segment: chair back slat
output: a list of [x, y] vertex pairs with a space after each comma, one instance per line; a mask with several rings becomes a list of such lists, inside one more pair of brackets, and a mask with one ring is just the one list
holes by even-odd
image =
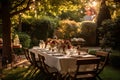
[[99, 58], [87, 58], [89, 59], [85, 58], [83, 59], [81, 59], [77, 60], [77, 65], [81, 65], [90, 64], [98, 64]]
[[109, 53], [107, 52], [101, 51], [97, 51], [96, 54], [98, 56], [103, 56], [107, 57]]
[[52, 79], [49, 80], [57, 80], [58, 76], [58, 73], [55, 68], [53, 68], [49, 66], [45, 63], [45, 58], [42, 54], [38, 54], [39, 62], [41, 65], [39, 67], [41, 71], [47, 75], [49, 75]]
[[29, 58], [28, 49], [26, 48], [22, 49], [24, 50], [24, 54], [27, 60], [29, 60]]
[[[73, 80], [75, 80], [77, 78], [77, 76], [80, 76], [80, 75], [87, 75], [90, 74], [93, 75], [92, 77], [96, 77], [97, 74], [98, 66], [99, 66], [100, 58], [99, 57], [95, 57], [95, 58], [82, 58], [77, 60], [76, 65], [77, 65], [77, 69], [76, 69], [75, 75], [74, 75], [74, 79]], [[83, 70], [81, 71], [79, 70], [80, 69], [81, 65], [89, 65], [90, 66], [90, 65], [94, 65], [94, 67], [92, 69], [89, 70]], [[87, 77], [81, 77], [83, 79]], [[89, 76], [87, 78], [89, 78]], [[91, 76], [90, 76], [91, 77]], [[80, 77], [79, 78], [80, 78]]]
[[32, 65], [37, 66], [37, 62], [35, 54], [36, 53], [30, 52], [30, 58]]
[[47, 65], [45, 63], [45, 57], [40, 54], [38, 54], [39, 61], [40, 65], [39, 67], [42, 68], [42, 69], [45, 73], [49, 73], [48, 68], [47, 70]]
[[30, 57], [30, 53], [28, 48], [24, 48], [23, 51], [24, 49], [24, 54], [27, 60], [31, 63], [32, 63], [32, 61]]
[[97, 51], [96, 54], [96, 56], [101, 58], [99, 66], [99, 72], [98, 73], [102, 72], [107, 63], [109, 59], [109, 53], [107, 52], [101, 51]]

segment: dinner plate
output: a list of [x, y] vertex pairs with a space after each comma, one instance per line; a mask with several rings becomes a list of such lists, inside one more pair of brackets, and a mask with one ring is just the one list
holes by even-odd
[[64, 54], [51, 54], [54, 56], [64, 56]]
[[83, 56], [80, 55], [71, 55], [71, 57], [75, 57], [78, 58]]
[[94, 55], [86, 54], [88, 55], [84, 55], [81, 57], [96, 57]]
[[81, 55], [83, 54], [79, 55], [71, 55], [71, 57], [77, 57], [75, 58], [84, 57], [96, 57], [93, 55], [88, 55], [90, 54], [84, 55], [85, 54]]

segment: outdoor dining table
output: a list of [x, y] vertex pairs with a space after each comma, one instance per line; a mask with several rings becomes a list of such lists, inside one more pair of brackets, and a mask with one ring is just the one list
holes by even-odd
[[[69, 72], [75, 72], [76, 68], [76, 60], [79, 58], [96, 57], [92, 55], [87, 54], [89, 55], [83, 55], [85, 56], [81, 55], [77, 55], [71, 56], [63, 54], [59, 52], [53, 52], [45, 49], [41, 49], [38, 47], [35, 48], [29, 49], [29, 51], [30, 51], [36, 54], [36, 55], [39, 54], [43, 55], [45, 58], [45, 63], [51, 67], [55, 67], [60, 73], [65, 74]], [[88, 68], [88, 64], [87, 66], [81, 66], [81, 70], [84, 70]]]

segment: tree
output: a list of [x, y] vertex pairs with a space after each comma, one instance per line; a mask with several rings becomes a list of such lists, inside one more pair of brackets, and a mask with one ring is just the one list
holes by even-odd
[[111, 19], [110, 11], [109, 10], [105, 2], [107, 0], [101, 0], [101, 3], [99, 11], [97, 18], [97, 22], [96, 22], [98, 27], [99, 26], [100, 26], [102, 22], [103, 21], [107, 19]]
[[34, 0], [34, 4], [32, 5], [31, 5], [30, 9], [29, 14], [27, 13], [25, 14], [33, 17], [35, 17], [39, 18], [39, 16], [41, 16], [45, 15], [46, 16], [59, 17], [61, 14], [74, 11], [73, 14], [75, 12], [79, 12], [79, 15], [84, 14], [83, 11], [85, 4], [89, 1], [87, 0], [39, 0], [41, 1], [37, 0]]
[[18, 14], [27, 10], [29, 10], [29, 5], [33, 2], [30, 0], [0, 0], [0, 13], [1, 11], [0, 15], [0, 19], [2, 22], [2, 36], [3, 40], [2, 55], [2, 62], [3, 66], [9, 62], [10, 64], [12, 61], [12, 46], [11, 41], [12, 43], [11, 36], [11, 32], [12, 24], [11, 26], [12, 22], [11, 24], [11, 19], [13, 16]]
[[[97, 18], [96, 25], [97, 23], [97, 28], [101, 26], [101, 24], [104, 20], [111, 19], [111, 15], [109, 10], [106, 4], [106, 0], [101, 0], [101, 2], [99, 12]], [[97, 36], [96, 41], [96, 45], [99, 45], [99, 32], [100, 31], [96, 30], [96, 34]]]

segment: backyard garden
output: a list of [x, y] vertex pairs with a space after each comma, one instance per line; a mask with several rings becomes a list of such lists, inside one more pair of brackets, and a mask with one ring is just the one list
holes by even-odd
[[[34, 77], [30, 78], [30, 75], [26, 76], [29, 71], [30, 64], [26, 59], [25, 55], [24, 54], [24, 50], [25, 48], [30, 49], [34, 47], [35, 46], [39, 46], [41, 40], [45, 42], [49, 39], [58, 39], [69, 40], [72, 44], [73, 46], [77, 46], [84, 47], [89, 49], [88, 53], [93, 55], [96, 53], [96, 49], [98, 50], [102, 50], [109, 53], [109, 60], [103, 71], [100, 75], [103, 80], [120, 80], [120, 68], [119, 70], [120, 65], [119, 60], [120, 62], [120, 35], [119, 37], [120, 31], [120, 1], [118, 0], [64, 0], [60, 1], [56, 0], [20, 0], [22, 1], [16, 0], [10, 0], [4, 1], [6, 0], [0, 0], [0, 54], [0, 80], [33, 80]], [[49, 80], [49, 76], [41, 72], [38, 74], [40, 75], [39, 80]], [[80, 39], [80, 42], [77, 40]], [[73, 43], [72, 42], [73, 39]]]
[[[102, 79], [103, 80], [119, 80], [120, 78], [119, 73], [120, 75], [120, 70], [119, 65], [120, 67], [119, 59], [120, 61], [120, 54], [119, 56], [120, 51], [112, 51], [111, 55], [110, 56], [108, 64], [106, 65], [103, 71], [100, 75]], [[34, 79], [29, 76], [31, 75], [27, 75], [29, 71], [30, 64], [28, 63], [23, 63], [21, 64], [16, 66], [11, 69], [12, 68], [7, 68], [3, 70], [3, 79], [1, 80], [32, 80]], [[38, 74], [40, 75], [39, 80], [49, 80], [49, 77], [45, 74], [41, 72]], [[91, 49], [91, 52], [92, 54], [95, 53], [95, 52], [96, 51]]]

